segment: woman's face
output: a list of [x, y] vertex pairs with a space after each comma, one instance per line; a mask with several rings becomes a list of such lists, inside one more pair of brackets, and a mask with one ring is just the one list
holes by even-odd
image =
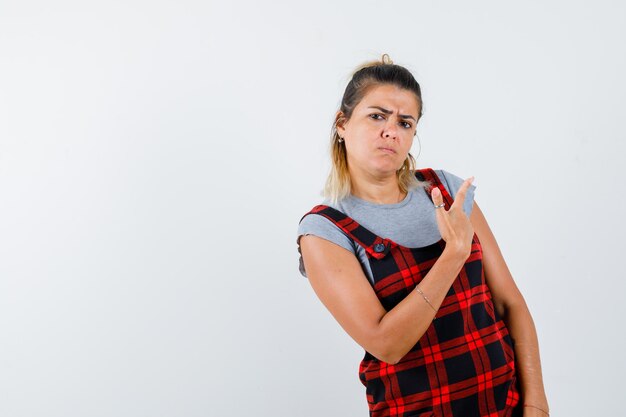
[[401, 167], [407, 156], [412, 144], [420, 109], [415, 94], [409, 90], [401, 89], [393, 85], [383, 84], [372, 88], [355, 108], [350, 119], [341, 126], [337, 126], [337, 130], [340, 136], [344, 138], [350, 170], [366, 171], [375, 175], [393, 173]]

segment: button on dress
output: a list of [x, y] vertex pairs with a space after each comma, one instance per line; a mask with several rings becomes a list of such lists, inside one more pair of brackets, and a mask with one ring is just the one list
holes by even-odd
[[[506, 325], [494, 308], [491, 292], [486, 284], [482, 261], [482, 249], [478, 237], [474, 233], [470, 254], [448, 292], [431, 324], [413, 348], [396, 364], [385, 363], [366, 351], [359, 365], [359, 379], [364, 384], [370, 417], [385, 417], [390, 416], [413, 417], [439, 416], [444, 417], [506, 417], [521, 416], [520, 392], [516, 374], [513, 344]], [[389, 239], [376, 235], [340, 211], [326, 205], [317, 205], [305, 215], [316, 214], [324, 216], [342, 230], [356, 243], [365, 249], [374, 279], [373, 289], [384, 308], [389, 311], [399, 303], [420, 283], [442, 253], [446, 245], [443, 239], [428, 246], [413, 248], [404, 247]], [[414, 171], [419, 180], [426, 180], [441, 190], [446, 211], [454, 201], [433, 170], [427, 168]], [[432, 188], [425, 189], [430, 199]]]

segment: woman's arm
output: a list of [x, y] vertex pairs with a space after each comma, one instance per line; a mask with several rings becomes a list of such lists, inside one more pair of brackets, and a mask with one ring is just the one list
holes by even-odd
[[515, 344], [516, 366], [520, 380], [522, 399], [523, 403], [540, 408], [524, 407], [524, 416], [546, 416], [540, 409], [548, 411], [548, 403], [543, 384], [537, 335], [533, 320], [523, 297], [516, 285], [508, 268], [494, 236], [484, 216], [475, 201], [470, 217], [474, 230], [480, 241], [483, 253], [483, 264], [486, 282], [492, 294], [494, 307], [506, 323], [510, 334]]
[[[413, 291], [387, 313], [377, 297], [354, 254], [336, 244], [314, 235], [303, 235], [300, 239], [303, 260], [309, 281], [318, 297], [345, 331], [368, 352], [380, 360], [394, 365], [411, 349], [431, 324], [435, 313], [418, 292]], [[439, 258], [423, 279], [420, 286], [435, 308], [439, 307], [464, 263], [465, 255], [459, 255], [448, 249]]]
[[[471, 244], [474, 233], [470, 220], [463, 211], [462, 205], [473, 178], [465, 180], [457, 192], [457, 198], [448, 210], [435, 209], [438, 226], [446, 245], [443, 252], [419, 284], [420, 294], [417, 287], [392, 309], [388, 313], [383, 307], [365, 276], [355, 255], [344, 248], [316, 236], [301, 236], [300, 241], [303, 262], [310, 282], [319, 298], [347, 333], [368, 352], [384, 362], [395, 364], [414, 346], [428, 328], [452, 284], [471, 252]], [[444, 202], [440, 189], [434, 186], [431, 192], [434, 205], [439, 205]], [[424, 293], [428, 296], [430, 305], [426, 302]]]

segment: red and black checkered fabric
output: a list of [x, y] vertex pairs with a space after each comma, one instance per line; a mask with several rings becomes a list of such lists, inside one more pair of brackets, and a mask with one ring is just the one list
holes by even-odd
[[[370, 417], [411, 416], [511, 417], [521, 415], [519, 387], [516, 377], [513, 343], [506, 326], [494, 308], [491, 294], [484, 277], [481, 245], [475, 233], [470, 255], [443, 301], [435, 319], [414, 347], [395, 365], [381, 361], [366, 351], [359, 367], [359, 377], [365, 388]], [[316, 213], [328, 218], [366, 251], [374, 280], [373, 287], [385, 310], [391, 310], [408, 295], [430, 270], [446, 246], [443, 239], [428, 246], [417, 248], [408, 248], [374, 234], [343, 213], [326, 205], [318, 205], [305, 215]], [[431, 168], [427, 168], [414, 172], [420, 180], [429, 180], [431, 185], [440, 187], [447, 211], [454, 201]], [[425, 191], [430, 198], [430, 188]]]

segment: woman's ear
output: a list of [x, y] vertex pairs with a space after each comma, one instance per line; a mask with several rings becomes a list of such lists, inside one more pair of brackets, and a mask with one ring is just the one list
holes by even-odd
[[340, 111], [338, 111], [335, 118], [335, 127], [340, 137], [343, 137], [345, 133], [345, 122], [346, 122], [344, 114]]

